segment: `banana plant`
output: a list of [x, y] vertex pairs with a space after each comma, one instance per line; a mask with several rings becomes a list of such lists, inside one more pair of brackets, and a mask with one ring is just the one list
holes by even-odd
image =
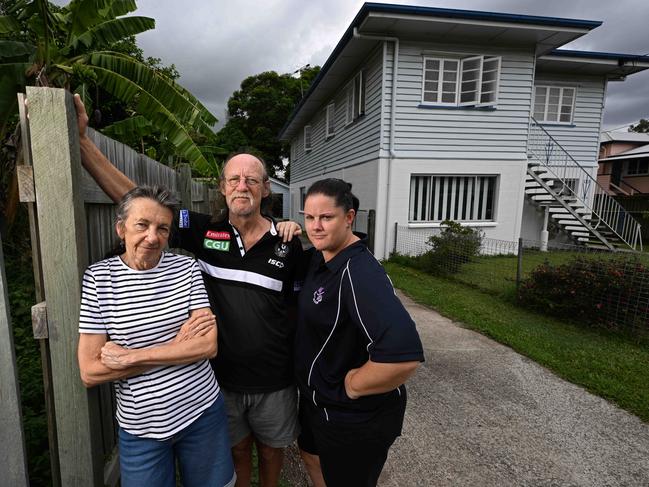
[[[135, 58], [120, 52], [113, 52], [112, 47], [118, 42], [154, 28], [155, 19], [139, 16], [125, 16], [137, 9], [135, 0], [73, 0], [65, 7], [58, 7], [45, 0], [18, 0], [0, 16], [0, 136], [2, 136], [8, 119], [17, 112], [16, 93], [27, 85], [61, 87], [80, 94], [90, 114], [94, 103], [92, 96], [97, 85], [123, 103], [136, 106], [134, 115], [142, 117], [172, 144], [177, 154], [197, 168], [212, 167], [212, 151], [202, 151], [191, 135], [200, 133], [201, 139], [214, 140], [213, 127], [217, 120], [198, 100], [176, 82]], [[145, 125], [139, 118], [134, 124], [141, 128]]]

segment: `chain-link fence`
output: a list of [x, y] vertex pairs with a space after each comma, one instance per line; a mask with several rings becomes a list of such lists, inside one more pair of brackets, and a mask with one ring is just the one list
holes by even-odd
[[604, 251], [576, 245], [550, 243], [546, 251], [541, 251], [541, 242], [528, 240], [509, 241], [480, 237], [471, 237], [471, 229], [464, 233], [444, 232], [444, 228], [414, 228], [396, 225], [393, 252], [396, 260], [436, 275], [446, 277], [486, 292], [518, 300], [524, 304], [543, 313], [611, 328], [629, 330], [636, 334], [649, 334], [649, 255], [638, 253]]

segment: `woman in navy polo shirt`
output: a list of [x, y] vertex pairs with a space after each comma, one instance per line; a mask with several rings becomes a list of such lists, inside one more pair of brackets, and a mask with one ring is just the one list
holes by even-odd
[[314, 250], [299, 300], [298, 325], [295, 350], [297, 379], [301, 394], [300, 410], [302, 433], [298, 441], [308, 468], [319, 457], [325, 482], [330, 487], [375, 485], [385, 462], [389, 448], [401, 431], [406, 403], [405, 381], [410, 377], [423, 359], [422, 347], [414, 322], [395, 295], [393, 287], [382, 267], [351, 228], [355, 216], [354, 197], [347, 182], [337, 179], [325, 179], [314, 183], [307, 192], [304, 209], [306, 230]]

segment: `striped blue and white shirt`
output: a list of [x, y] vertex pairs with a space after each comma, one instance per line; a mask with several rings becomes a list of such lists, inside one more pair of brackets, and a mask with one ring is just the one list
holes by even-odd
[[[156, 268], [141, 271], [132, 269], [117, 256], [93, 264], [84, 272], [79, 325], [79, 333], [106, 334], [110, 340], [123, 347], [131, 349], [152, 347], [172, 341], [192, 310], [210, 306], [198, 265], [192, 258], [164, 252]], [[123, 429], [136, 436], [157, 439], [168, 438], [188, 426], [215, 401], [219, 393], [219, 387], [208, 360], [201, 360], [192, 364], [157, 366], [140, 375], [116, 381], [117, 419]]]

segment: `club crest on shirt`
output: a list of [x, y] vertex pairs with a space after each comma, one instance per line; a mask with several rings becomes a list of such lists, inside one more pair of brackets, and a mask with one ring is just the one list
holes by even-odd
[[179, 213], [179, 228], [189, 228], [190, 226], [189, 214], [189, 210], [185, 209], [181, 209]]
[[313, 300], [314, 304], [318, 304], [322, 301], [324, 293], [324, 289], [325, 288], [321, 287], [314, 292], [313, 296]]
[[276, 244], [274, 248], [274, 252], [277, 257], [284, 258], [289, 254], [290, 249], [289, 245], [281, 241]]

